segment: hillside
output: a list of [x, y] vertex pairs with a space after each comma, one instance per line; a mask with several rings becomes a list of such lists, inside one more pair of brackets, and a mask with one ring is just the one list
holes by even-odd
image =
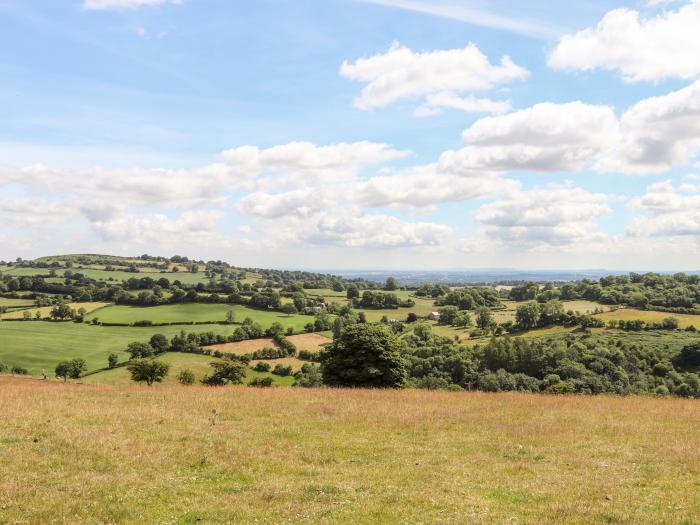
[[625, 397], [547, 396], [519, 394], [443, 393], [410, 390], [396, 391], [179, 387], [175, 386], [131, 387], [92, 386], [0, 377], [2, 425], [0, 432], [0, 522], [243, 523], [475, 523], [696, 523], [700, 514], [700, 452], [697, 445], [700, 404], [690, 400]]

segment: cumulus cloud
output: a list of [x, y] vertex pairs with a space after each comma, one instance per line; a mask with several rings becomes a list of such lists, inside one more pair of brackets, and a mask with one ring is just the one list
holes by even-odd
[[434, 246], [441, 243], [452, 234], [452, 228], [447, 225], [427, 222], [407, 222], [389, 215], [361, 215], [357, 216], [328, 214], [317, 221], [309, 230], [302, 233], [302, 239], [313, 244], [368, 248]]
[[104, 241], [121, 241], [136, 240], [140, 242], [161, 242], [165, 239], [178, 238], [182, 240], [188, 239], [193, 236], [210, 234], [215, 231], [218, 222], [225, 214], [220, 211], [188, 211], [174, 218], [162, 213], [126, 214], [119, 214], [104, 220], [95, 221], [92, 225], [93, 229]]
[[585, 29], [575, 34], [563, 36], [549, 57], [549, 66], [559, 69], [593, 70], [597, 68], [620, 71], [624, 79], [631, 82], [646, 81], [656, 81], [668, 78], [692, 79], [700, 75], [700, 55], [697, 51], [700, 47], [700, 0], [694, 0], [674, 11], [663, 12], [651, 18], [643, 18], [638, 11], [623, 8], [608, 12], [596, 26]]
[[527, 70], [517, 65], [507, 56], [502, 57], [499, 64], [492, 64], [476, 45], [470, 44], [462, 49], [416, 52], [395, 42], [387, 52], [349, 62], [345, 61], [339, 70], [342, 76], [366, 84], [360, 95], [355, 101], [355, 106], [361, 110], [383, 107], [404, 98], [418, 98], [447, 93], [436, 99], [437, 104], [431, 104], [428, 99], [423, 113], [430, 108], [457, 106], [461, 109], [482, 111], [492, 109], [502, 110], [505, 103], [482, 100], [478, 102], [465, 100], [460, 103], [453, 98], [459, 93], [485, 92], [498, 85], [526, 78], [529, 74]]
[[145, 6], [157, 6], [167, 4], [179, 4], [183, 3], [183, 0], [84, 0], [83, 4], [83, 8], [87, 10], [127, 10]]
[[424, 117], [432, 116], [440, 114], [444, 108], [457, 109], [469, 113], [487, 113], [500, 114], [508, 112], [512, 109], [512, 103], [509, 101], [496, 101], [484, 98], [476, 98], [471, 96], [465, 97], [461, 97], [451, 92], [442, 92], [433, 94], [427, 96], [424, 104], [417, 108], [414, 113], [415, 116]]
[[569, 185], [552, 185], [532, 190], [515, 192], [502, 199], [487, 204], [479, 208], [475, 214], [475, 219], [487, 227], [488, 235], [504, 242], [521, 245], [565, 245], [597, 239], [603, 236], [597, 229], [597, 220], [611, 212], [608, 202], [613, 198], [609, 195], [589, 192]]
[[639, 102], [623, 113], [620, 122], [620, 134], [619, 145], [600, 161], [600, 169], [604, 170], [637, 173], [662, 172], [692, 159], [700, 150], [700, 79], [689, 86], [662, 96], [652, 97]]
[[634, 237], [647, 236], [657, 237], [694, 236], [700, 237], [700, 188], [694, 185], [685, 184], [678, 187], [674, 186], [672, 181], [668, 180], [649, 186], [643, 196], [633, 199], [630, 203], [630, 207], [643, 213], [641, 217], [634, 218], [627, 229], [628, 234]]
[[581, 102], [573, 102], [565, 104], [543, 103], [504, 115], [484, 118], [479, 120], [463, 133], [463, 139], [469, 145], [461, 150], [445, 152], [440, 160], [445, 169], [455, 172], [482, 170], [508, 171], [515, 170], [526, 170], [547, 172], [562, 171], [574, 171], [593, 161], [599, 153], [617, 139], [618, 125], [614, 111], [610, 107], [588, 105]]

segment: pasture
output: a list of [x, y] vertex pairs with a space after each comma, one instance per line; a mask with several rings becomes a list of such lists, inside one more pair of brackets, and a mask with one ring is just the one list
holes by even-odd
[[161, 333], [170, 338], [184, 329], [189, 332], [205, 332], [209, 331], [229, 335], [235, 327], [215, 324], [188, 327], [178, 326], [144, 327], [114, 327], [98, 326], [69, 322], [23, 321], [1, 321], [0, 326], [0, 362], [12, 366], [22, 366], [28, 369], [31, 374], [37, 375], [44, 371], [51, 375], [57, 363], [63, 360], [80, 357], [86, 360], [89, 371], [107, 367], [107, 356], [113, 352], [117, 353], [122, 361], [128, 359], [128, 354], [124, 351], [129, 343], [135, 341], [147, 342], [154, 333]]
[[438, 523], [696, 523], [700, 514], [700, 451], [697, 446], [700, 405], [694, 400], [629, 397], [552, 396], [517, 394], [451, 393], [409, 390], [275, 389], [162, 385], [152, 387], [85, 385], [4, 377], [0, 378], [2, 425], [0, 432], [0, 486], [3, 522], [180, 523]]
[[[177, 375], [183, 370], [188, 369], [194, 373], [197, 383], [212, 372], [210, 362], [221, 361], [211, 356], [185, 353], [175, 353], [169, 352], [159, 356], [155, 359], [170, 364], [169, 374], [163, 380], [162, 385], [178, 385]], [[81, 378], [79, 382], [85, 384], [118, 385], [128, 385], [132, 383], [130, 372], [126, 367], [118, 367], [113, 369], [101, 371]], [[257, 377], [271, 377], [275, 385], [282, 386], [291, 386], [294, 378], [276, 376], [270, 373], [261, 373], [248, 369], [245, 381], [245, 385]], [[156, 389], [161, 385], [155, 384]], [[275, 360], [273, 365], [280, 361]]]
[[[208, 346], [212, 351], [217, 350], [227, 353], [242, 355], [253, 352], [268, 347], [275, 347], [277, 346], [271, 338], [262, 338], [258, 339], [254, 339]], [[316, 352], [320, 351], [324, 345], [330, 343], [332, 339], [318, 333], [311, 333], [307, 334], [299, 334], [287, 337], [297, 348], [297, 350], [306, 350]]]
[[[22, 319], [26, 311], [33, 319], [38, 311], [42, 319], [48, 318], [53, 307], [54, 306], [47, 306], [45, 307], [41, 307], [10, 311], [4, 314], [0, 314], [0, 319], [7, 320], [18, 319]], [[82, 308], [86, 310], [89, 313], [103, 308], [110, 305], [112, 303], [98, 302], [83, 302], [81, 303], [69, 303], [68, 306], [76, 311]]]
[[[99, 269], [74, 267], [69, 270], [74, 273], [80, 273], [92, 279], [103, 281], [124, 281], [134, 278], [150, 277], [155, 280], [162, 278], [168, 279], [171, 283], [177, 280], [184, 284], [196, 284], [201, 282], [205, 283], [209, 281], [204, 272], [191, 273], [187, 272], [165, 273], [150, 271], [136, 272], [138, 273], [117, 270], [113, 271], [107, 271]], [[51, 269], [18, 267], [2, 270], [5, 274], [17, 277], [25, 276], [48, 275]], [[59, 268], [54, 270], [57, 276], [62, 276], [67, 269]]]
[[[252, 309], [241, 305], [194, 303], [184, 303], [146, 307], [118, 305], [111, 306], [86, 317], [87, 321], [96, 316], [101, 322], [110, 323], [132, 323], [140, 321], [149, 321], [156, 323], [224, 322], [228, 311], [233, 310], [236, 322], [240, 323], [248, 317], [261, 324], [265, 329], [275, 322], [279, 322], [285, 327], [292, 327], [296, 332], [301, 331], [306, 323], [313, 320], [313, 316], [297, 314], [289, 316], [281, 312]], [[230, 327], [231, 332], [236, 327]]]
[[665, 318], [674, 317], [679, 321], [679, 328], [685, 328], [691, 325], [700, 330], [700, 315], [678, 314], [674, 313], [635, 309], [631, 308], [620, 308], [615, 310], [603, 313], [595, 316], [606, 322], [610, 320], [642, 320], [649, 323], [655, 322], [660, 324]]

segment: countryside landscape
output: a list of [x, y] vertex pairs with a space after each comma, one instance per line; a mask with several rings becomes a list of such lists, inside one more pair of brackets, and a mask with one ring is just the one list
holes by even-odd
[[0, 525], [51, 524], [594, 525], [700, 525], [700, 0], [254, 0], [0, 0]]

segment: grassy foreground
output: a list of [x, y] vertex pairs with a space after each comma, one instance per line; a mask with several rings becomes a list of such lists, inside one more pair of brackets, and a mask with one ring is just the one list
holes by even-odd
[[700, 518], [700, 451], [697, 440], [700, 429], [700, 403], [689, 400], [626, 397], [553, 397], [517, 394], [452, 393], [417, 391], [324, 390], [184, 387], [163, 385], [151, 388], [78, 385], [0, 377], [0, 414], [0, 523], [26, 522], [123, 523], [268, 522], [319, 523], [697, 523]]

